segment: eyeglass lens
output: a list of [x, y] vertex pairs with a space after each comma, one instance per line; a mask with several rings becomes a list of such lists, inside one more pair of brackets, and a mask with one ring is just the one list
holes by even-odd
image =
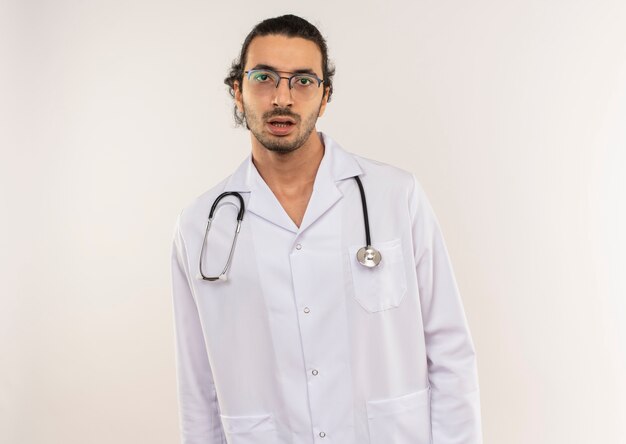
[[289, 77], [282, 77], [276, 72], [269, 70], [252, 70], [248, 72], [249, 87], [252, 93], [260, 95], [273, 94], [278, 86], [280, 79], [289, 79], [289, 87], [294, 98], [305, 99], [312, 98], [317, 93], [320, 83], [318, 79], [315, 75], [303, 73], [293, 75]]

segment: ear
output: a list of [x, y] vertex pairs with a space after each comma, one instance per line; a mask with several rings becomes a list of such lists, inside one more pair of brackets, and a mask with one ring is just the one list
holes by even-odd
[[321, 102], [319, 111], [318, 116], [318, 118], [323, 116], [328, 100], [330, 89], [330, 87], [325, 87], [325, 89], [323, 97]]
[[235, 104], [237, 108], [240, 113], [243, 113], [243, 103], [242, 94], [240, 86], [240, 82], [239, 80], [235, 80], [233, 84], [234, 96]]

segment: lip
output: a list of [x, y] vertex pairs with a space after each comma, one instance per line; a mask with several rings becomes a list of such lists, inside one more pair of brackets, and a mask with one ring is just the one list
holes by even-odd
[[[276, 117], [267, 121], [266, 127], [271, 134], [278, 136], [285, 136], [289, 134], [293, 131], [296, 126], [295, 122], [293, 119], [286, 117]], [[280, 125], [285, 123], [289, 123], [284, 126]]]
[[268, 123], [290, 123], [295, 124], [295, 120], [292, 118], [285, 116], [276, 116], [278, 117], [274, 117], [268, 120]]

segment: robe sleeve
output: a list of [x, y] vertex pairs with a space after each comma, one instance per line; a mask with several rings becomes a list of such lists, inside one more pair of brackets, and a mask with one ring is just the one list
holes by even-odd
[[482, 444], [481, 418], [477, 367], [474, 347], [450, 260], [439, 225], [428, 199], [414, 176], [414, 186], [410, 199], [413, 242], [427, 357], [429, 381], [431, 389], [431, 410], [432, 444]]
[[176, 359], [177, 381], [182, 444], [227, 444], [221, 423], [219, 406], [211, 368], [207, 352], [197, 306], [190, 283], [191, 276], [184, 240], [180, 231], [180, 216], [175, 228], [171, 257], [171, 267]]

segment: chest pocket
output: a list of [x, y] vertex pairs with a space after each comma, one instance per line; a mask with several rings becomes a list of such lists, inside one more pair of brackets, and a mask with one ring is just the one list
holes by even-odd
[[354, 297], [361, 306], [370, 312], [377, 312], [396, 307], [400, 304], [407, 290], [405, 267], [400, 239], [396, 239], [378, 244], [372, 246], [381, 252], [381, 261], [377, 267], [369, 268], [360, 264], [356, 257], [356, 253], [362, 246], [352, 246], [349, 250], [350, 260], [354, 290]]

